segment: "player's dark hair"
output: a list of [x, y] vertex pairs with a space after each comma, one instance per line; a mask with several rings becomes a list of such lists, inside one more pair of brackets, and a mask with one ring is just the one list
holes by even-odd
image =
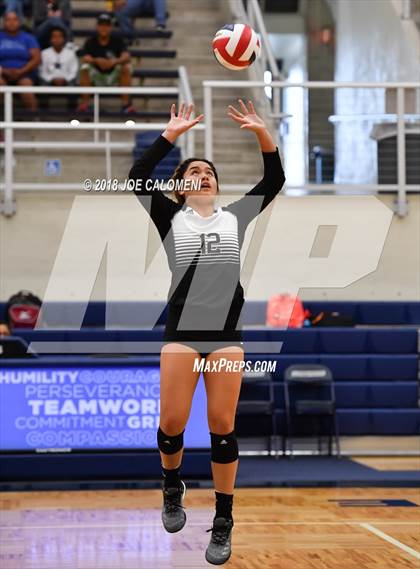
[[[210, 167], [214, 174], [217, 184], [217, 191], [219, 191], [219, 187], [217, 170], [212, 162], [206, 159], [202, 158], [197, 158], [193, 157], [185, 160], [177, 166], [171, 179], [176, 180], [180, 180], [184, 178], [184, 175], [189, 165], [193, 162], [199, 161], [207, 163]], [[175, 198], [179, 204], [185, 204], [185, 194], [180, 194], [178, 191], [174, 191]]]

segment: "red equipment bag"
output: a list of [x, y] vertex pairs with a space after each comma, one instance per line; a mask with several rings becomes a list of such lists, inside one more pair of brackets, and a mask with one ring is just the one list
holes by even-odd
[[22, 290], [10, 297], [7, 303], [6, 310], [6, 315], [8, 323], [11, 328], [34, 328], [36, 324], [39, 313], [42, 303], [38, 297], [29, 291]]
[[305, 320], [310, 313], [309, 311], [304, 309], [303, 304], [299, 297], [286, 294], [278, 294], [271, 297], [267, 303], [266, 324], [267, 326], [288, 328], [297, 328], [302, 327]]

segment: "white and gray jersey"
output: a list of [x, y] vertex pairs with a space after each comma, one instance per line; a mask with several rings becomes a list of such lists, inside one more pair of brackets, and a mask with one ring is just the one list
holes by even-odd
[[264, 173], [262, 180], [242, 198], [224, 207], [218, 207], [211, 216], [203, 217], [189, 206], [177, 204], [161, 191], [148, 191], [145, 183], [156, 166], [174, 146], [165, 138], [160, 135], [152, 146], [136, 161], [129, 173], [130, 179], [143, 180], [135, 192], [150, 215], [161, 237], [168, 259], [172, 280], [168, 295], [169, 313], [167, 327], [177, 325], [177, 330], [212, 330], [223, 331], [236, 329], [244, 301], [243, 289], [240, 283], [240, 251], [247, 226], [276, 196], [284, 184], [284, 175], [278, 151], [263, 153]]

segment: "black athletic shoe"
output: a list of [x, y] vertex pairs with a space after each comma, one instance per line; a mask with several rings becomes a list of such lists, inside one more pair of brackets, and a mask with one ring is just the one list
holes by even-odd
[[220, 517], [214, 519], [213, 523], [213, 527], [206, 531], [212, 531], [211, 539], [206, 551], [205, 557], [208, 562], [212, 564], [219, 565], [224, 564], [231, 557], [231, 533], [233, 526], [233, 520], [230, 520]]
[[186, 522], [186, 515], [184, 509], [183, 502], [186, 492], [185, 482], [181, 481], [181, 486], [178, 488], [163, 488], [163, 496], [162, 519], [163, 524], [167, 532], [172, 533], [180, 531], [184, 526]]

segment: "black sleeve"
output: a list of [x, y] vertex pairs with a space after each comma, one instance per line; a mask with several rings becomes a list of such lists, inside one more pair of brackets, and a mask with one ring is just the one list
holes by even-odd
[[134, 164], [129, 173], [129, 178], [137, 181], [134, 192], [143, 206], [150, 215], [157, 228], [163, 241], [170, 228], [172, 217], [181, 209], [181, 205], [164, 195], [162, 191], [158, 190], [150, 191], [146, 188], [146, 183], [158, 163], [167, 155], [174, 145], [161, 135], [156, 140], [143, 154]]
[[263, 177], [257, 185], [248, 192], [240, 199], [228, 205], [226, 209], [236, 215], [241, 226], [245, 230], [247, 226], [261, 211], [265, 209], [281, 190], [285, 181], [285, 177], [278, 150], [277, 148], [274, 152], [262, 152], [264, 167]]
[[126, 45], [122, 37], [118, 35], [113, 35], [112, 38], [112, 48], [117, 57], [120, 57], [123, 52], [128, 50], [127, 49]]
[[90, 55], [95, 56], [93, 42], [93, 38], [87, 38], [81, 50], [80, 55], [82, 56], [86, 55]]
[[123, 38], [120, 37], [120, 50], [121, 48], [120, 54], [128, 50], [128, 48]]

